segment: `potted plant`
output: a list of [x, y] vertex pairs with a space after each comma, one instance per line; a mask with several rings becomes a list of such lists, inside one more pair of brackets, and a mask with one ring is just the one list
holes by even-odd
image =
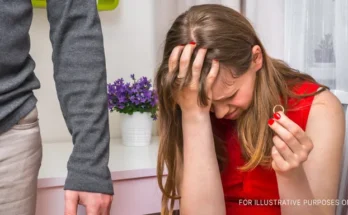
[[315, 56], [315, 62], [318, 63], [323, 64], [321, 63], [329, 64], [333, 64], [335, 61], [334, 49], [333, 42], [332, 34], [326, 34], [319, 44], [317, 50], [316, 48], [314, 52]]
[[121, 119], [121, 123], [122, 143], [127, 146], [142, 146], [149, 145], [151, 141], [152, 121], [157, 119], [157, 114], [156, 116], [158, 98], [156, 92], [152, 87], [151, 80], [146, 77], [142, 77], [136, 81], [135, 74], [131, 75], [132, 82], [124, 82], [123, 78], [121, 78], [112, 83], [108, 84], [108, 108], [111, 112], [116, 111], [122, 114]]
[[325, 34], [323, 39], [320, 42], [317, 47], [314, 51], [314, 61], [313, 66], [309, 68], [309, 71], [318, 82], [328, 86], [331, 88], [335, 88], [335, 58], [334, 47], [333, 38], [332, 34]]

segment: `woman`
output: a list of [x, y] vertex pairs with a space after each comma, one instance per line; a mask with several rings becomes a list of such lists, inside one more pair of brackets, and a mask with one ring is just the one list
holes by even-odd
[[[191, 8], [176, 19], [167, 35], [163, 59], [156, 77], [156, 83], [159, 96], [160, 118], [160, 146], [158, 160], [158, 173], [159, 185], [163, 192], [162, 214], [171, 214], [175, 199], [180, 199], [180, 213], [186, 215], [198, 214], [217, 215], [223, 214], [234, 215], [255, 214], [259, 215], [326, 214], [334, 214], [336, 203], [325, 203], [310, 200], [337, 199], [340, 170], [341, 153], [344, 140], [344, 115], [340, 102], [326, 87], [317, 83], [314, 79], [291, 68], [284, 63], [268, 56], [250, 23], [241, 15], [232, 9], [219, 5], [200, 5]], [[168, 176], [164, 186], [162, 180], [164, 165], [168, 171]]]

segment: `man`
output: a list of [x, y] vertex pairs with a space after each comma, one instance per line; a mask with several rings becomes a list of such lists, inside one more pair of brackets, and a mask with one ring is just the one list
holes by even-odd
[[[50, 37], [53, 49], [54, 77], [58, 96], [65, 121], [73, 139], [74, 147], [67, 166], [68, 173], [65, 185], [65, 215], [75, 215], [78, 204], [86, 205], [87, 215], [108, 215], [112, 201], [113, 189], [108, 163], [109, 153], [109, 132], [107, 106], [105, 59], [101, 26], [96, 6], [96, 0], [47, 0], [48, 19], [50, 24]], [[38, 89], [40, 84], [34, 73], [35, 63], [29, 54], [30, 42], [28, 33], [32, 18], [32, 9], [31, 0], [0, 0], [0, 214], [13, 215], [35, 215], [35, 209], [37, 177], [41, 161], [41, 140], [39, 127], [37, 121], [36, 99], [32, 91]]]

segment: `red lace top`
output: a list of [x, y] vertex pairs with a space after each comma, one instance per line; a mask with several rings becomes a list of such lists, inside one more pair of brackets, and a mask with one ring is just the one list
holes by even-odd
[[[237, 167], [242, 166], [245, 162], [242, 156], [240, 147], [236, 133], [236, 129], [233, 129], [233, 126], [226, 126], [227, 124], [231, 125], [231, 121], [227, 122], [227, 120], [219, 120], [218, 124], [221, 125], [225, 124], [222, 129], [230, 129], [226, 138], [227, 149], [229, 158], [226, 166], [221, 175], [225, 198], [227, 215], [281, 215], [280, 204], [274, 204], [275, 201], [279, 200], [279, 196], [277, 182], [275, 172], [271, 169], [267, 169], [260, 166], [249, 172], [240, 172]], [[295, 122], [304, 130], [305, 130], [310, 109], [314, 96], [310, 96], [298, 101], [295, 105], [295, 99], [289, 99], [289, 107], [294, 110], [289, 110], [286, 114], [289, 118]], [[295, 93], [300, 94], [312, 93], [318, 90], [318, 85], [307, 82], [293, 89]]]

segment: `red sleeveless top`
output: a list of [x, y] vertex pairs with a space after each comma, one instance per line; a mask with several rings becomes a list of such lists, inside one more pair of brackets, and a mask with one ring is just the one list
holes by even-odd
[[[228, 156], [228, 161], [221, 175], [224, 192], [227, 215], [281, 215], [280, 205], [276, 204], [279, 197], [277, 182], [275, 173], [273, 169], [269, 169], [259, 166], [253, 170], [248, 172], [241, 172], [236, 168], [243, 165], [245, 162], [242, 156], [241, 149], [237, 136], [236, 128], [234, 130], [231, 121], [222, 119], [218, 121], [217, 127], [229, 130], [226, 136], [226, 141]], [[305, 129], [310, 109], [314, 96], [310, 96], [300, 100], [289, 99], [289, 109], [295, 109], [293, 110], [289, 110], [286, 114], [289, 118], [299, 125], [304, 131]], [[298, 94], [305, 94], [314, 92], [318, 90], [319, 86], [316, 84], [306, 82], [292, 90]]]

